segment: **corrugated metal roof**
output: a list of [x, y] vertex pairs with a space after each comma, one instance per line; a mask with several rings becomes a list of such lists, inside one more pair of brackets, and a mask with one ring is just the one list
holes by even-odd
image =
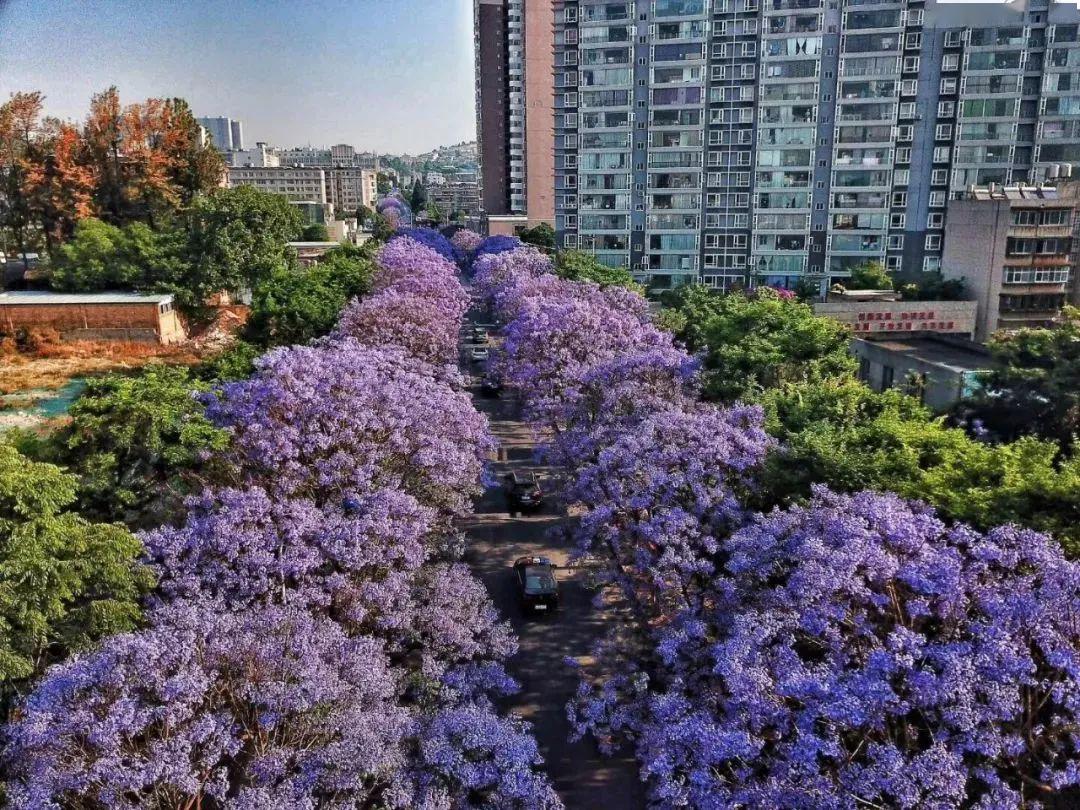
[[172, 303], [173, 294], [146, 294], [131, 292], [64, 293], [46, 291], [10, 291], [0, 293], [0, 305], [83, 305], [106, 304], [159, 304]]

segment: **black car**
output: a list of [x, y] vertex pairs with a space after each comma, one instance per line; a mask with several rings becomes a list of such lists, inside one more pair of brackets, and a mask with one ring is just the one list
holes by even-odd
[[512, 516], [518, 513], [523, 514], [527, 512], [533, 513], [539, 511], [543, 508], [543, 501], [544, 493], [535, 472], [528, 477], [520, 477], [515, 471], [505, 475], [503, 487], [507, 502], [507, 511]]
[[524, 612], [549, 613], [557, 610], [559, 602], [559, 587], [555, 575], [555, 566], [549, 558], [533, 556], [519, 558], [514, 564], [513, 568], [521, 606]]
[[497, 378], [489, 377], [484, 377], [481, 382], [480, 389], [483, 396], [491, 398], [495, 398], [499, 396], [503, 387], [501, 383]]

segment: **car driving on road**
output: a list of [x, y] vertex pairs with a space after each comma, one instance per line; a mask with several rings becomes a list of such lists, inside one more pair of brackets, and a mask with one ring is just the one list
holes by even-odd
[[507, 502], [507, 511], [512, 516], [517, 513], [536, 512], [542, 509], [544, 492], [535, 473], [528, 476], [520, 476], [515, 472], [510, 472], [505, 476], [503, 486]]
[[521, 607], [524, 612], [541, 613], [554, 612], [559, 606], [559, 588], [555, 573], [556, 566], [549, 558], [538, 556], [518, 558], [514, 564], [513, 569]]
[[489, 356], [489, 353], [487, 349], [482, 347], [472, 348], [470, 355], [472, 362], [481, 362], [487, 360]]

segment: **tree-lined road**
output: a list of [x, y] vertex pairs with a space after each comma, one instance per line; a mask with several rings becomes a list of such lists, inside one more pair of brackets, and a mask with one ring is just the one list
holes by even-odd
[[[585, 657], [604, 630], [604, 615], [592, 607], [593, 592], [584, 587], [582, 574], [560, 569], [561, 607], [554, 615], [536, 618], [522, 616], [510, 567], [519, 556], [542, 555], [561, 565], [566, 562], [569, 549], [547, 531], [560, 523], [562, 517], [547, 506], [542, 514], [510, 518], [502, 491], [497, 486], [488, 488], [475, 513], [463, 526], [469, 537], [468, 561], [475, 575], [484, 582], [497, 608], [512, 624], [521, 644], [518, 654], [507, 663], [509, 672], [521, 685], [521, 691], [506, 701], [505, 706], [531, 722], [545, 760], [545, 768], [568, 810], [605, 808], [633, 810], [645, 806], [644, 792], [638, 778], [636, 764], [631, 756], [603, 757], [589, 738], [572, 744], [565, 706], [576, 690], [577, 676], [564, 662], [565, 657]], [[482, 398], [473, 386], [475, 406], [489, 417], [493, 434], [500, 444], [499, 459], [491, 468], [497, 481], [509, 472], [547, 474], [547, 470], [533, 462], [535, 445], [530, 427], [516, 416], [516, 406], [511, 400]]]

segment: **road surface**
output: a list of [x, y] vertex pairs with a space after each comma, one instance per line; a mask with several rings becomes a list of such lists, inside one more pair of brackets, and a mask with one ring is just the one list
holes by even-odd
[[[589, 739], [574, 743], [568, 741], [570, 727], [564, 707], [578, 684], [576, 675], [564, 662], [564, 657], [586, 656], [604, 629], [604, 615], [592, 607], [592, 592], [583, 587], [583, 572], [559, 571], [562, 605], [558, 612], [548, 617], [524, 618], [519, 610], [510, 566], [518, 556], [545, 555], [560, 565], [567, 561], [568, 549], [546, 531], [562, 522], [562, 514], [554, 514], [550, 506], [540, 515], [510, 518], [501, 489], [490, 488], [477, 506], [476, 514], [462, 525], [469, 537], [467, 560], [473, 571], [485, 584], [497, 608], [512, 624], [520, 642], [520, 652], [507, 663], [510, 674], [521, 684], [522, 690], [503, 705], [532, 723], [545, 761], [545, 769], [568, 810], [635, 810], [645, 807], [644, 791], [632, 756], [602, 757]], [[547, 473], [533, 461], [534, 443], [530, 428], [516, 417], [515, 404], [505, 399], [484, 399], [473, 386], [475, 406], [489, 417], [493, 434], [500, 443], [499, 458], [491, 470], [498, 481], [509, 471]], [[468, 363], [467, 353], [463, 351], [463, 362]]]

